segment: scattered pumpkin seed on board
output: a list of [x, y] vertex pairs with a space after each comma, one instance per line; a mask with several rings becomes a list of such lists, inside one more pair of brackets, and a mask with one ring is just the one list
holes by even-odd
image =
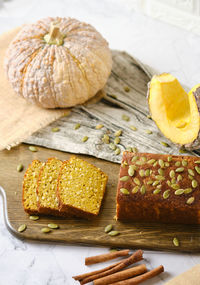
[[118, 147], [115, 151], [115, 154], [118, 155], [122, 152], [121, 151]]
[[109, 96], [115, 99], [117, 99], [117, 96], [114, 94], [109, 94]]
[[132, 152], [132, 147], [128, 147], [127, 146], [126, 151]]
[[125, 92], [129, 92], [130, 90], [131, 89], [127, 86], [124, 86], [124, 90]]
[[169, 147], [171, 146], [167, 143], [162, 141], [160, 142], [163, 146], [167, 147]]
[[179, 245], [179, 240], [175, 237], [174, 236], [173, 241], [174, 246], [178, 247]]
[[151, 119], [151, 115], [147, 115], [147, 118], [150, 119]]
[[53, 229], [58, 229], [59, 227], [57, 224], [53, 223], [49, 223], [48, 226], [48, 228]]
[[51, 229], [47, 227], [45, 227], [41, 229], [41, 232], [46, 233], [50, 233], [51, 231]]
[[88, 140], [88, 136], [84, 136], [82, 139], [82, 142], [86, 142]]
[[34, 221], [39, 220], [39, 216], [34, 215], [30, 215], [32, 216], [29, 216], [29, 219]]
[[21, 163], [17, 165], [17, 171], [19, 172], [23, 171], [24, 168], [23, 163], [22, 165]]
[[119, 231], [113, 231], [115, 230], [111, 231], [107, 234], [111, 236], [116, 236], [120, 234]]
[[102, 124], [98, 124], [96, 127], [97, 130], [103, 128], [105, 126]]
[[122, 135], [122, 130], [118, 130], [114, 133], [114, 137], [115, 135], [117, 137]]
[[18, 227], [18, 232], [22, 232], [26, 230], [27, 227], [26, 224], [23, 224]]
[[29, 150], [33, 152], [37, 152], [38, 151], [36, 147], [34, 146], [29, 146]]
[[114, 142], [115, 144], [119, 144], [120, 142], [120, 138], [118, 137], [117, 136], [114, 140]]
[[104, 229], [105, 233], [106, 233], [110, 232], [113, 228], [113, 226], [114, 225], [111, 224], [107, 225]]
[[80, 123], [77, 123], [74, 127], [75, 131], [76, 130], [80, 128]]
[[136, 131], [137, 131], [137, 128], [135, 126], [131, 125], [130, 128], [131, 130]]
[[106, 134], [105, 133], [102, 139], [103, 142], [107, 144], [111, 143], [110, 142], [110, 137]]
[[110, 143], [109, 145], [110, 149], [115, 150], [116, 150], [117, 147], [116, 146], [114, 143]]
[[130, 117], [124, 114], [122, 116], [122, 120], [126, 121], [130, 121]]
[[53, 132], [59, 132], [60, 130], [60, 128], [56, 127], [55, 127], [50, 130]]
[[180, 148], [179, 151], [179, 153], [186, 153], [187, 152], [184, 148]]
[[144, 131], [148, 134], [152, 134], [153, 132], [150, 130], [146, 130]]

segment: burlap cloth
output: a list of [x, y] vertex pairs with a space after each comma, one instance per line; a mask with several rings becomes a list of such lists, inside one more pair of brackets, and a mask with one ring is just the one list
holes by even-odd
[[0, 35], [0, 151], [6, 148], [9, 149], [23, 141], [36, 131], [52, 122], [61, 117], [68, 114], [70, 111], [66, 109], [57, 109], [51, 110], [43, 109], [37, 106], [31, 104], [26, 101], [22, 98], [16, 95], [8, 81], [4, 69], [4, 60], [5, 52], [10, 42], [13, 38], [20, 28], [15, 29]]

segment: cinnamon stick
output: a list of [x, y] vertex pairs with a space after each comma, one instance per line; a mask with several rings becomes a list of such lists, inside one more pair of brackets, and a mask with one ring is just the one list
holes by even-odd
[[129, 257], [123, 260], [117, 265], [109, 270], [103, 272], [98, 274], [91, 275], [90, 277], [84, 278], [81, 282], [82, 285], [88, 283], [92, 281], [114, 273], [119, 271], [126, 267], [128, 267], [130, 265], [143, 259], [143, 252], [142, 250], [138, 250]]
[[103, 262], [114, 259], [119, 257], [126, 256], [128, 255], [130, 250], [126, 249], [128, 250], [123, 250], [112, 252], [110, 252], [108, 253], [95, 256], [93, 256], [85, 258], [85, 265], [90, 265]]
[[121, 263], [121, 261], [116, 263], [115, 263], [111, 265], [99, 270], [93, 271], [79, 275], [71, 277], [76, 280], [81, 280], [85, 278], [89, 277], [96, 274], [104, 272], [116, 266]]
[[164, 268], [161, 264], [160, 266], [150, 271], [139, 276], [135, 277], [125, 280], [117, 282], [111, 283], [109, 284], [112, 285], [135, 285], [139, 284], [144, 281], [152, 278], [158, 275], [163, 272], [164, 272]]
[[124, 270], [110, 275], [96, 280], [94, 281], [94, 285], [104, 285], [109, 284], [120, 281], [125, 280], [134, 276], [136, 276], [144, 273], [148, 270], [147, 269], [145, 264], [141, 264], [141, 265]]

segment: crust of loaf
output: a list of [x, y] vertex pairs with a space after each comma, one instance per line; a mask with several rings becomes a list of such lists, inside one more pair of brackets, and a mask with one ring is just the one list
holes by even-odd
[[[57, 196], [58, 195], [60, 211], [63, 212], [68, 212], [72, 215], [76, 217], [87, 219], [91, 219], [95, 217], [99, 214], [100, 208], [104, 195], [108, 178], [108, 176], [103, 172], [95, 166], [78, 158], [77, 158], [74, 156], [73, 155], [70, 159], [70, 160], [63, 162], [63, 164], [61, 168], [58, 180]], [[72, 203], [68, 204], [64, 203], [64, 202], [61, 197], [61, 193], [63, 190], [61, 187], [62, 174], [66, 165], [68, 167], [69, 163], [74, 160], [78, 160], [83, 162], [90, 166], [104, 176], [105, 180], [104, 184], [103, 185], [102, 197], [99, 208], [97, 213], [93, 213], [88, 210], [88, 212], [86, 209], [82, 209], [71, 204]], [[76, 199], [79, 199], [79, 196], [77, 195]], [[80, 175], [80, 179], [81, 181], [81, 177]]]
[[[167, 223], [190, 224], [200, 224], [200, 175], [194, 170], [195, 174], [194, 178], [198, 182], [198, 186], [194, 190], [191, 186], [191, 181], [188, 177], [188, 168], [192, 169], [200, 164], [195, 164], [195, 162], [200, 160], [198, 157], [188, 156], [175, 156], [159, 154], [141, 153], [136, 154], [129, 152], [124, 152], [120, 169], [119, 178], [123, 176], [129, 176], [128, 171], [129, 165], [135, 164], [135, 162], [131, 162], [132, 158], [137, 155], [139, 161], [143, 157], [147, 157], [147, 161], [154, 158], [157, 162], [160, 159], [166, 162], [169, 156], [171, 156], [173, 161], [169, 163], [169, 167], [164, 168], [165, 173], [164, 175], [164, 179], [161, 183], [161, 191], [157, 194], [152, 194], [156, 187], [146, 184], [147, 181], [152, 178], [154, 174], [152, 174], [148, 177], [142, 177], [138, 174], [140, 169], [152, 169], [152, 173], [156, 172], [161, 167], [158, 165], [154, 167], [146, 162], [141, 166], [137, 166], [138, 168], [135, 172], [134, 176], [129, 179], [128, 181], [124, 182], [119, 179], [117, 191], [117, 199], [116, 214], [117, 220], [140, 222], [156, 222]], [[171, 188], [167, 184], [167, 180], [170, 180], [169, 171], [177, 169], [174, 162], [181, 161], [185, 160], [189, 163], [182, 173], [176, 173], [176, 175], [181, 174], [183, 179], [179, 183], [181, 189], [192, 188], [192, 192], [189, 194], [175, 195], [175, 190]], [[141, 194], [140, 190], [134, 194], [132, 192], [133, 187], [137, 185], [133, 182], [135, 177], [139, 178], [141, 185], [145, 185], [146, 189], [146, 194]], [[170, 196], [166, 199], [163, 198], [163, 193], [170, 188]], [[119, 189], [124, 188], [130, 191], [128, 195], [123, 194]], [[189, 197], [194, 197], [194, 202], [190, 204], [185, 203]], [[127, 166], [123, 164], [127, 162]]]

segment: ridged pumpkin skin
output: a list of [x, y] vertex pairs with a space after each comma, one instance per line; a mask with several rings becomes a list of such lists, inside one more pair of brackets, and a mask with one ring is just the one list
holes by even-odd
[[[33, 103], [45, 108], [69, 107], [83, 103], [95, 95], [99, 90], [103, 88], [111, 71], [112, 63], [111, 53], [105, 39], [90, 25], [71, 18], [60, 18], [48, 18], [40, 20], [34, 24], [24, 26], [9, 45], [5, 60], [5, 65], [8, 78], [12, 85], [16, 93]], [[63, 36], [63, 41], [61, 45], [46, 43], [44, 38], [49, 32], [53, 22], [59, 23], [59, 28], [60, 32]]]

